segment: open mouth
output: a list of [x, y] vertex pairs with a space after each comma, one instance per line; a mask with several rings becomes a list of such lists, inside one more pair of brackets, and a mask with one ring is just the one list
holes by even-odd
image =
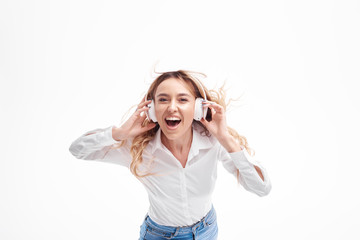
[[180, 119], [171, 117], [172, 118], [167, 118], [165, 119], [166, 123], [169, 127], [173, 128], [179, 125], [181, 121]]

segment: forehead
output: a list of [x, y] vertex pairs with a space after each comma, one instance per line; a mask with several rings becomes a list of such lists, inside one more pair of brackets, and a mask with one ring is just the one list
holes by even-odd
[[181, 94], [188, 94], [194, 96], [195, 96], [193, 86], [189, 83], [184, 81], [184, 80], [174, 78], [170, 78], [166, 80], [165, 80], [159, 84], [159, 85], [156, 90], [155, 95], [156, 96], [159, 94], [178, 95]]

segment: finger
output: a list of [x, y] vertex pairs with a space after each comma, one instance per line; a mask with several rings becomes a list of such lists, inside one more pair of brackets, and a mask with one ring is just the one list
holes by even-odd
[[205, 106], [221, 106], [215, 102], [209, 101], [203, 101], [202, 105], [203, 104]]
[[151, 108], [147, 107], [143, 107], [141, 108], [137, 108], [135, 112], [136, 115], [142, 116], [146, 116], [145, 112], [149, 110]]
[[208, 107], [214, 110], [216, 111], [214, 112], [221, 112], [219, 113], [223, 112], [223, 107], [220, 105], [214, 102], [206, 101], [205, 101], [203, 105], [203, 107]]
[[146, 104], [145, 106], [139, 107], [135, 110], [141, 112], [142, 112], [150, 109]]
[[138, 105], [139, 106], [145, 103], [146, 105], [146, 101], [147, 102], [151, 100], [146, 100], [146, 96], [144, 96], [141, 100]]
[[205, 119], [203, 118], [199, 121], [207, 128], [209, 122]]
[[152, 100], [148, 100], [141, 102], [138, 106], [138, 108], [142, 108], [142, 107], [146, 106], [151, 103]]
[[146, 115], [144, 111], [140, 111], [142, 110], [140, 109], [138, 110], [136, 111], [138, 111], [141, 118], [140, 119], [142, 120], [146, 118]]

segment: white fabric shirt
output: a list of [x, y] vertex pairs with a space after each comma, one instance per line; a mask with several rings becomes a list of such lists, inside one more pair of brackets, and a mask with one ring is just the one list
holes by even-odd
[[[148, 176], [139, 179], [147, 191], [149, 198], [150, 205], [148, 213], [152, 220], [161, 225], [174, 226], [184, 226], [191, 225], [205, 216], [210, 210], [212, 206], [212, 202], [211, 198], [214, 188], [217, 175], [217, 163], [221, 162], [226, 170], [235, 176], [238, 168], [240, 175], [240, 183], [247, 190], [261, 196], [267, 195], [271, 189], [271, 184], [265, 169], [261, 164], [248, 154], [245, 149], [239, 152], [229, 153], [222, 147], [215, 137], [209, 137], [201, 134], [198, 126], [194, 123], [193, 140], [185, 167], [183, 168], [181, 164], [165, 146], [161, 143], [161, 128], [156, 134], [154, 139], [150, 141], [143, 154], [143, 165], [139, 169], [142, 171], [148, 169], [144, 166], [151, 166], [151, 171], [157, 174]], [[118, 149], [111, 149], [112, 145], [119, 142], [112, 138], [112, 130], [113, 126], [102, 129], [96, 129], [88, 132], [81, 136], [72, 143], [69, 149], [72, 154], [78, 159], [97, 160], [103, 162], [109, 162], [119, 164], [129, 168], [131, 162], [130, 149], [131, 140], [128, 144]], [[260, 168], [264, 177], [264, 182], [259, 176], [254, 168], [253, 163]]]

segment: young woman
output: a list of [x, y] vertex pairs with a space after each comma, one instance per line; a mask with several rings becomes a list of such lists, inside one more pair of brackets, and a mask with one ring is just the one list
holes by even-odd
[[145, 187], [149, 196], [150, 206], [148, 212], [140, 229], [140, 240], [182, 239], [216, 240], [218, 232], [216, 214], [211, 199], [217, 175], [217, 163], [221, 162], [227, 171], [234, 175], [242, 186], [247, 190], [261, 196], [267, 195], [272, 187], [266, 171], [260, 164], [251, 157], [251, 151], [245, 137], [241, 136], [234, 130], [227, 126], [225, 112], [226, 108], [223, 90], [217, 91], [208, 91], [196, 77], [193, 72], [181, 70], [163, 73], [154, 80], [147, 93], [129, 119], [119, 127], [113, 126], [103, 129], [97, 129], [86, 133], [73, 142], [69, 151], [77, 158], [116, 163], [128, 167]]

